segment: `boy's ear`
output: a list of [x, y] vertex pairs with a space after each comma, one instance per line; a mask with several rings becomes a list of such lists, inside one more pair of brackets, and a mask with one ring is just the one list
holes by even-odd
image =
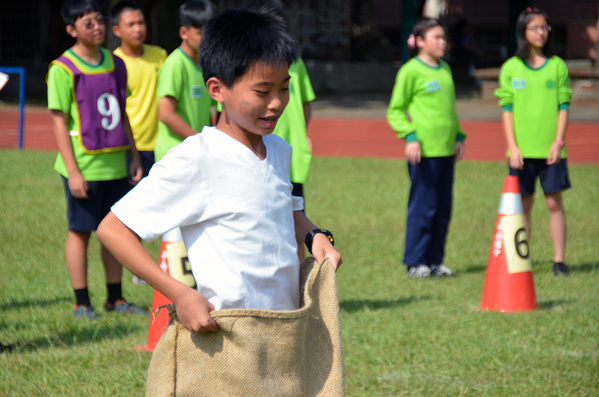
[[187, 40], [187, 36], [188, 28], [185, 26], [181, 26], [179, 29], [179, 35], [182, 41], [183, 39], [183, 41]]
[[113, 33], [115, 37], [120, 38], [120, 32], [118, 26], [119, 25], [112, 25], [112, 33]]
[[66, 27], [66, 31], [68, 35], [74, 38], [77, 38], [77, 33], [74, 26], [72, 24], [68, 24]]
[[223, 92], [222, 92], [225, 87], [221, 81], [215, 77], [211, 77], [206, 83], [206, 87], [209, 94], [212, 98], [218, 102], [223, 103], [224, 101], [223, 96]]

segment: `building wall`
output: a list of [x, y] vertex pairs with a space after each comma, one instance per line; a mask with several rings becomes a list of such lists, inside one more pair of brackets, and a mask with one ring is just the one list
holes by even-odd
[[[328, 69], [330, 61], [340, 62], [348, 70], [352, 69], [346, 62], [391, 64], [402, 59], [401, 50], [406, 43], [401, 34], [404, 4], [402, 0], [283, 0], [287, 7], [290, 31], [300, 42], [305, 60], [325, 61]], [[598, 0], [501, 0], [491, 1], [469, 0], [446, 0], [446, 21], [450, 28], [462, 18], [466, 18], [473, 29], [474, 43], [479, 50], [477, 67], [497, 66], [508, 56], [510, 8], [510, 3], [532, 4], [546, 11], [552, 19], [558, 54], [569, 59], [596, 58]], [[65, 0], [0, 0], [0, 66], [27, 66], [27, 92], [45, 99], [45, 85], [44, 80], [49, 62], [74, 44], [74, 40], [67, 35], [60, 14], [60, 9]], [[138, 0], [147, 18], [149, 31], [148, 42], [162, 46], [170, 52], [179, 45], [177, 11], [184, 0]], [[241, 7], [253, 0], [212, 0], [221, 10], [227, 7]], [[106, 11], [117, 0], [97, 0]], [[107, 45], [112, 49], [117, 43], [108, 36]], [[328, 73], [327, 79], [337, 79], [338, 73]], [[317, 62], [313, 69], [319, 71]]]
[[[596, 54], [598, 6], [598, 0], [522, 0], [522, 10], [529, 3], [545, 11], [551, 19], [554, 26], [555, 45], [559, 55], [571, 59], [595, 58]], [[445, 4], [445, 21], [450, 28], [462, 18], [466, 18], [474, 31], [475, 44], [483, 51], [481, 55], [481, 62], [487, 64], [498, 64], [508, 55], [508, 39], [511, 33], [509, 23], [510, 17], [509, 12], [510, 0], [485, 1], [475, 0], [447, 0]], [[392, 38], [401, 30], [401, 2], [392, 2], [385, 0], [374, 0], [376, 22], [383, 32]]]
[[[301, 47], [302, 55], [305, 59], [326, 59], [333, 60], [348, 59], [350, 55], [350, 20], [351, 0], [286, 0], [284, 3], [289, 31], [298, 41]], [[253, 3], [257, 0], [214, 0], [220, 11], [229, 8], [240, 8]]]
[[[404, 45], [400, 37], [403, 16], [401, 0], [283, 0], [287, 7], [290, 31], [299, 40], [305, 59], [366, 61], [385, 62], [399, 60], [399, 48]], [[475, 43], [482, 50], [481, 62], [488, 64], [499, 62], [508, 55], [509, 19], [509, 2], [530, 3], [546, 11], [553, 21], [557, 52], [565, 58], [594, 58], [597, 35], [598, 0], [501, 0], [491, 1], [469, 0], [446, 0], [446, 21], [450, 27], [462, 18], [466, 18], [474, 30]], [[59, 12], [64, 0], [0, 1], [0, 64], [32, 66], [47, 63], [71, 45], [73, 41], [66, 33]], [[150, 32], [148, 42], [160, 45], [171, 51], [179, 44], [176, 11], [183, 1], [149, 0], [139, 0], [148, 19]], [[221, 10], [227, 7], [242, 7], [251, 0], [214, 0]], [[110, 4], [118, 0], [97, 0], [107, 10]], [[109, 37], [109, 48], [112, 42]]]

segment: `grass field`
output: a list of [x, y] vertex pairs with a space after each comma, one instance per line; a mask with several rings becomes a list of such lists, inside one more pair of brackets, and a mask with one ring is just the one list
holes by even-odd
[[[447, 245], [446, 264], [458, 274], [454, 278], [418, 281], [406, 279], [402, 259], [408, 180], [403, 161], [370, 159], [316, 158], [307, 190], [307, 212], [316, 223], [333, 230], [344, 261], [338, 275], [348, 396], [599, 396], [599, 165], [570, 166], [573, 189], [564, 195], [569, 227], [567, 260], [572, 274], [567, 278], [555, 278], [551, 270], [552, 251], [547, 214], [541, 195], [534, 210], [531, 248], [539, 309], [533, 312], [509, 314], [476, 311], [480, 302], [493, 230], [506, 168], [502, 163], [463, 162], [457, 165], [453, 217]], [[0, 355], [0, 396], [143, 396], [146, 371], [151, 355], [131, 348], [146, 343], [148, 318], [125, 318], [105, 313], [102, 307], [106, 294], [98, 244], [92, 239], [89, 276], [92, 301], [101, 317], [98, 321], [74, 320], [71, 315], [73, 297], [63, 255], [66, 226], [64, 196], [60, 179], [52, 169], [54, 153], [0, 151], [0, 342], [17, 345], [17, 352]], [[124, 278], [125, 297], [145, 308], [151, 305], [152, 288], [133, 285], [128, 272]], [[154, 257], [158, 256], [159, 242], [146, 245]]]

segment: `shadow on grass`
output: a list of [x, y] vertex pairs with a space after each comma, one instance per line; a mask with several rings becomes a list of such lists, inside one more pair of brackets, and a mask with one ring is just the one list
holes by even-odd
[[14, 301], [2, 303], [0, 305], [0, 311], [16, 309], [20, 309], [34, 307], [46, 307], [51, 306], [56, 304], [60, 304], [66, 301], [71, 301], [72, 297], [60, 297], [49, 299], [34, 299], [22, 301]]
[[376, 310], [400, 307], [419, 301], [432, 299], [428, 296], [419, 296], [417, 297], [413, 296], [406, 298], [402, 298], [395, 300], [381, 300], [377, 301], [361, 300], [348, 300], [340, 302], [340, 309], [347, 312], [355, 312], [365, 310]]
[[466, 273], [478, 273], [483, 272], [487, 270], [487, 265], [472, 265], [461, 272]]
[[[577, 272], [584, 272], [599, 271], [599, 263], [585, 263], [583, 264], [568, 265], [570, 273]], [[487, 270], [487, 265], [472, 265], [461, 272], [466, 273], [476, 273], [483, 272]], [[547, 266], [548, 261], [533, 260], [533, 269], [539, 269]]]
[[130, 334], [137, 332], [137, 330], [125, 324], [109, 324], [97, 325], [90, 322], [90, 325], [81, 329], [73, 329], [44, 337], [18, 343], [20, 351], [33, 351], [59, 347], [68, 348], [86, 345], [104, 340], [112, 340], [124, 338]]
[[582, 264], [568, 265], [570, 272], [570, 273], [575, 272], [584, 272], [599, 271], [599, 263], [591, 264], [593, 263], [586, 263]]
[[544, 310], [551, 310], [563, 305], [569, 305], [574, 303], [578, 300], [574, 299], [570, 299], [566, 300], [553, 300], [540, 302], [538, 303], [539, 309]]

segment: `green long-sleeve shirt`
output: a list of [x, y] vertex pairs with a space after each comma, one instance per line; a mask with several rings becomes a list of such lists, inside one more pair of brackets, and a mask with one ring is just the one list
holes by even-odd
[[442, 60], [437, 67], [430, 66], [415, 57], [402, 66], [398, 73], [387, 113], [387, 119], [390, 126], [397, 134], [399, 138], [404, 138], [409, 142], [416, 140], [420, 141], [422, 157], [442, 157], [454, 155], [456, 141], [464, 139], [465, 135], [460, 126], [455, 108], [455, 89], [450, 66]]
[[[495, 92], [504, 111], [513, 111], [514, 130], [516, 142], [524, 158], [546, 158], [557, 134], [558, 114], [560, 110], [567, 110], [572, 97], [572, 92], [566, 64], [561, 58], [554, 56], [548, 59], [544, 65], [536, 69], [531, 68], [522, 58], [515, 56], [506, 61], [502, 66], [499, 79], [500, 87]], [[561, 151], [561, 158], [567, 157], [565, 147]]]

